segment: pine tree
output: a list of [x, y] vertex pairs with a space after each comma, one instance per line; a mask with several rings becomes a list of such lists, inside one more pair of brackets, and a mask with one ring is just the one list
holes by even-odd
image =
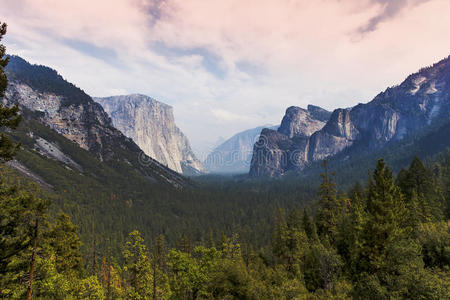
[[325, 173], [321, 174], [322, 182], [319, 188], [319, 206], [317, 214], [317, 229], [319, 237], [324, 240], [328, 240], [333, 244], [337, 231], [337, 226], [343, 210], [343, 205], [341, 199], [338, 197], [336, 185], [331, 178], [328, 172], [327, 162], [325, 159], [323, 163], [324, 172]]
[[166, 263], [167, 251], [165, 243], [164, 236], [160, 234], [156, 237], [154, 241], [154, 245], [152, 255], [152, 259], [151, 264], [153, 280], [152, 291], [152, 299], [167, 299], [170, 294], [170, 290], [167, 273], [167, 267]]
[[127, 286], [127, 295], [132, 299], [148, 299], [151, 297], [152, 287], [152, 273], [149, 254], [143, 239], [138, 231], [136, 230], [129, 234], [129, 238], [123, 251], [123, 255], [125, 263], [124, 266], [125, 278]]
[[412, 239], [412, 232], [408, 224], [408, 212], [399, 188], [394, 184], [392, 173], [381, 158], [368, 184], [366, 218], [363, 222], [361, 235], [357, 240], [360, 247], [355, 250], [360, 252], [353, 256], [353, 276], [357, 278], [356, 294], [357, 298], [373, 298], [400, 297], [408, 283], [407, 277], [412, 272], [423, 267], [420, 257], [420, 249], [417, 243]]
[[[19, 116], [19, 110], [17, 106], [11, 107], [5, 107], [0, 102], [0, 130], [4, 127], [12, 129], [16, 128], [19, 124], [21, 120], [21, 116]], [[20, 146], [19, 144], [14, 144], [6, 134], [2, 133], [0, 135], [0, 162], [3, 162], [11, 160]], [[0, 99], [3, 97], [8, 85], [7, 77], [4, 69], [7, 65], [9, 61], [9, 57], [5, 57], [6, 49], [4, 45], [0, 43]], [[7, 29], [6, 23], [0, 23], [0, 42], [6, 33]]]
[[303, 212], [302, 223], [302, 227], [306, 234], [309, 240], [310, 239], [315, 239], [317, 234], [315, 231], [315, 229], [307, 212], [305, 208]]
[[422, 222], [433, 221], [433, 214], [435, 219], [440, 219], [442, 214], [443, 214], [441, 206], [439, 202], [439, 197], [434, 188], [434, 184], [431, 175], [422, 162], [416, 157], [415, 157], [407, 171], [403, 169], [397, 176], [397, 183], [405, 197], [407, 205], [417, 222]]
[[405, 237], [405, 231], [404, 227], [407, 215], [400, 190], [394, 183], [392, 173], [386, 165], [384, 161], [380, 159], [374, 172], [372, 180], [369, 183], [368, 191], [367, 210], [369, 218], [365, 228], [365, 253], [366, 267], [369, 272], [374, 273], [382, 268], [386, 260], [386, 250], [387, 244], [396, 239]]
[[301, 219], [297, 211], [295, 210], [289, 214], [288, 221], [287, 223], [284, 216], [284, 211], [280, 209], [279, 211], [279, 215], [274, 233], [272, 244], [273, 249], [273, 253], [278, 263], [281, 263], [292, 276], [299, 276], [301, 269], [301, 263], [306, 251], [306, 247], [308, 243], [308, 239], [305, 232], [301, 226]]
[[[18, 279], [17, 276], [8, 276], [16, 274], [27, 274], [29, 291], [31, 297], [35, 270], [36, 266], [36, 249], [42, 246], [42, 231], [46, 226], [46, 214], [49, 203], [27, 192], [21, 190], [17, 187], [13, 187], [2, 185], [0, 189], [0, 286], [13, 286]], [[5, 297], [1, 287], [0, 288], [0, 296]]]
[[83, 266], [81, 251], [81, 243], [77, 233], [77, 227], [71, 222], [70, 217], [66, 214], [60, 214], [57, 218], [55, 223], [46, 235], [49, 244], [54, 254], [55, 260], [55, 265], [58, 272], [70, 277], [74, 276], [77, 277], [81, 274]]
[[415, 157], [412, 162], [408, 171], [408, 179], [410, 186], [408, 192], [412, 192], [414, 189], [418, 195], [428, 196], [432, 192], [433, 188], [433, 181], [431, 176], [425, 166], [418, 157]]

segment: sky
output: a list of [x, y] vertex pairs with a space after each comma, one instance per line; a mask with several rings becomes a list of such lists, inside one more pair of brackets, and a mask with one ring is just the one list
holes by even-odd
[[91, 96], [106, 96], [136, 93], [145, 94], [174, 107], [175, 122], [189, 138], [193, 147], [201, 158], [220, 137], [227, 138], [240, 131], [266, 124], [279, 124], [287, 107], [314, 104], [330, 110], [370, 101], [374, 96], [388, 87], [400, 83], [407, 75], [450, 55], [450, 0], [181, 0], [0, 0], [0, 21], [8, 23], [8, 33], [3, 41], [8, 53], [19, 55], [31, 62], [49, 66], [57, 70], [64, 78], [80, 87]]

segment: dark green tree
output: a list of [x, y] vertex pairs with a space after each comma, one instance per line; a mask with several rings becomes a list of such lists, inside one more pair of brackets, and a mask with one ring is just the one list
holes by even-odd
[[363, 221], [361, 234], [356, 243], [361, 246], [356, 250], [360, 253], [352, 256], [355, 267], [353, 275], [357, 278], [356, 297], [361, 298], [380, 299], [388, 297], [404, 297], [405, 285], [409, 284], [406, 278], [411, 273], [423, 267], [420, 256], [420, 247], [412, 238], [412, 231], [408, 225], [408, 212], [400, 189], [394, 184], [392, 173], [381, 158], [368, 184], [366, 215], [367, 219]]
[[135, 230], [129, 234], [129, 238], [123, 250], [123, 256], [125, 263], [123, 268], [127, 287], [127, 296], [131, 299], [148, 299], [151, 297], [152, 287], [152, 273], [149, 254], [148, 250], [139, 231]]
[[316, 229], [309, 216], [306, 210], [305, 208], [303, 212], [302, 223], [302, 227], [305, 232], [309, 240], [313, 239], [313, 240], [317, 238], [317, 234]]
[[46, 235], [47, 240], [55, 259], [55, 266], [58, 273], [64, 274], [67, 276], [80, 276], [83, 266], [81, 251], [81, 243], [77, 233], [77, 228], [71, 221], [68, 215], [63, 213], [58, 216], [54, 225], [52, 225], [49, 231]]
[[[0, 286], [5, 287], [25, 287], [21, 282], [20, 273], [27, 278], [27, 291], [22, 290], [24, 299], [26, 292], [28, 298], [32, 296], [33, 292], [33, 286], [36, 270], [37, 251], [42, 248], [44, 239], [42, 234], [45, 229], [47, 224], [46, 220], [47, 216], [48, 202], [37, 197], [16, 187], [1, 186], [0, 191]], [[0, 289], [0, 296], [7, 297], [14, 290], [20, 294], [21, 289], [15, 288], [4, 290]]]
[[167, 260], [166, 262], [167, 254], [167, 250], [164, 238], [164, 236], [160, 234], [154, 239], [154, 243], [153, 250], [151, 256], [151, 264], [153, 280], [152, 291], [152, 299], [162, 299], [169, 294], [169, 286], [167, 272]]
[[277, 263], [281, 263], [292, 276], [298, 276], [300, 273], [302, 260], [305, 254], [308, 241], [308, 239], [301, 225], [301, 219], [297, 211], [295, 210], [289, 214], [288, 221], [285, 220], [284, 211], [280, 209], [277, 222], [272, 241], [273, 253]]
[[[7, 128], [12, 129], [16, 128], [19, 124], [21, 120], [21, 116], [19, 116], [19, 110], [17, 106], [11, 107], [5, 107], [0, 102], [0, 129]], [[11, 140], [5, 133], [0, 133], [0, 162], [3, 162], [11, 160], [18, 149], [20, 145], [18, 144], [14, 144]], [[9, 58], [5, 57], [6, 49], [4, 45], [0, 43], [0, 99], [3, 98], [8, 85], [7, 77], [5, 72], [5, 68], [9, 62]], [[0, 42], [6, 33], [7, 29], [6, 23], [0, 23]]]
[[338, 195], [336, 185], [332, 179], [328, 171], [327, 160], [323, 160], [324, 173], [321, 174], [322, 181], [319, 187], [319, 207], [317, 213], [317, 231], [320, 238], [324, 240], [328, 240], [333, 244], [337, 231], [337, 226], [343, 211], [343, 202]]
[[392, 173], [386, 165], [384, 161], [380, 159], [374, 172], [372, 180], [369, 181], [367, 205], [367, 210], [369, 218], [365, 226], [364, 234], [365, 242], [363, 262], [364, 264], [364, 270], [374, 273], [383, 268], [387, 258], [387, 245], [392, 241], [399, 238], [404, 238], [406, 233], [404, 227], [407, 220], [407, 211], [402, 199], [402, 195], [399, 188], [394, 184]]

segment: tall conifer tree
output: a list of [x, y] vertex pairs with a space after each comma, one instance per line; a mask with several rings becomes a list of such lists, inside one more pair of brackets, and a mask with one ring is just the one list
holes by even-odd
[[[5, 107], [0, 102], [0, 130], [4, 127], [12, 129], [16, 128], [19, 124], [21, 120], [21, 116], [19, 116], [19, 110], [17, 106], [11, 107]], [[0, 135], [0, 162], [3, 162], [11, 160], [18, 149], [19, 145], [13, 143], [9, 137], [6, 134], [2, 133]], [[7, 77], [5, 72], [5, 68], [9, 62], [9, 58], [5, 57], [6, 49], [4, 45], [0, 43], [0, 99], [3, 98], [8, 85]], [[0, 42], [6, 33], [7, 29], [6, 23], [0, 23]]]

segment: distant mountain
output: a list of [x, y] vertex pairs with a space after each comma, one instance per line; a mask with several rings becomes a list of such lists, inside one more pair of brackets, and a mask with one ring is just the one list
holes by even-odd
[[[182, 187], [185, 183], [185, 179], [146, 155], [142, 151], [133, 141], [125, 136], [113, 126], [111, 120], [101, 106], [80, 89], [65, 80], [54, 70], [44, 66], [32, 65], [21, 58], [12, 55], [6, 69], [9, 83], [3, 102], [6, 105], [18, 105], [22, 111], [30, 120], [36, 121], [47, 126], [60, 135], [73, 142], [81, 148], [87, 151], [100, 162], [104, 162], [116, 168], [122, 164], [128, 166], [121, 170], [122, 176], [126, 176], [127, 172], [137, 172], [149, 181], [167, 183], [176, 187]], [[69, 168], [81, 169], [76, 167], [77, 163], [66, 153], [54, 154], [61, 151], [54, 142], [34, 133], [31, 127], [29, 136], [34, 142], [36, 151], [53, 158], [59, 160]]]
[[94, 98], [94, 100], [101, 104], [106, 112], [109, 114], [115, 127], [120, 130], [123, 134], [132, 139], [146, 154], [175, 171], [187, 175], [193, 175], [205, 172], [204, 167], [194, 154], [187, 138], [175, 124], [172, 107], [147, 96], [136, 94], [132, 95], [115, 96], [103, 98]]
[[265, 125], [244, 131], [236, 134], [219, 145], [208, 155], [204, 162], [205, 167], [212, 173], [246, 173], [249, 171], [252, 154], [253, 145], [258, 139], [262, 129], [269, 127], [268, 128], [276, 129], [278, 126]]
[[[250, 176], [281, 176], [289, 172], [299, 172], [312, 163], [323, 159], [332, 157], [345, 149], [349, 159], [358, 153], [379, 151], [389, 142], [399, 141], [412, 134], [418, 134], [431, 125], [448, 121], [450, 117], [450, 58], [446, 58], [430, 67], [422, 69], [418, 72], [409, 76], [405, 81], [398, 86], [389, 88], [375, 97], [372, 101], [366, 104], [359, 104], [352, 108], [335, 110], [328, 121], [320, 128], [319, 123], [309, 123], [308, 116], [292, 117], [295, 113], [289, 108], [278, 131], [263, 130], [259, 141], [255, 144], [250, 171]], [[450, 145], [450, 137], [448, 143]]]

